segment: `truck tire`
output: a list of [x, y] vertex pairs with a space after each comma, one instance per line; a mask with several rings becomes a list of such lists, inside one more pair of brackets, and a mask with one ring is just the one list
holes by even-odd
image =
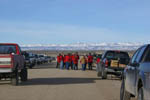
[[30, 65], [29, 68], [32, 69], [33, 67], [33, 65]]
[[141, 87], [138, 92], [138, 99], [136, 100], [144, 100], [144, 95], [143, 88]]
[[25, 69], [22, 69], [20, 75], [22, 83], [23, 82], [28, 80], [28, 73], [27, 68], [23, 68]]
[[12, 85], [17, 86], [19, 82], [19, 76], [18, 69], [16, 69], [13, 73], [12, 75], [11, 82]]
[[130, 93], [125, 90], [125, 83], [123, 79], [122, 82], [120, 92], [120, 100], [130, 100], [131, 98], [131, 97]]
[[120, 80], [124, 79], [123, 78], [124, 73], [125, 72], [121, 71], [120, 76]]
[[107, 79], [107, 73], [106, 70], [105, 72], [103, 68], [101, 75], [102, 79]]

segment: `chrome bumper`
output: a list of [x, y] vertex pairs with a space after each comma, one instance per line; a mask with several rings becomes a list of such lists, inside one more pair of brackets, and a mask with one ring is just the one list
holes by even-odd
[[13, 72], [11, 68], [0, 68], [0, 73], [9, 73]]

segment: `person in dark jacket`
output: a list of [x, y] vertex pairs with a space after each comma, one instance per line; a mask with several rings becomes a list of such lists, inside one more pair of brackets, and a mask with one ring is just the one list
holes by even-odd
[[64, 68], [66, 68], [66, 56], [65, 54], [63, 60], [64, 64]]

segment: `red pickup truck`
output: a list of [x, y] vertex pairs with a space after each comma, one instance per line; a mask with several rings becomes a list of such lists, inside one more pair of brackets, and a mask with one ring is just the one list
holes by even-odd
[[19, 81], [19, 76], [21, 79], [21, 81], [27, 81], [27, 69], [25, 65], [25, 61], [24, 56], [23, 56], [20, 48], [18, 44], [10, 43], [0, 43], [0, 80], [8, 78], [11, 78], [11, 81], [12, 85], [18, 85]]

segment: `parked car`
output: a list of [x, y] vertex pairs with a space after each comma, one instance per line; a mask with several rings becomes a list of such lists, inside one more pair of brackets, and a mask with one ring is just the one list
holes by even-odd
[[23, 56], [20, 48], [18, 44], [8, 43], [0, 43], [0, 79], [7, 78], [11, 78], [11, 81], [12, 85], [18, 85], [19, 81], [19, 76], [21, 79], [21, 81], [27, 81], [27, 75], [28, 77], [27, 70], [27, 69], [25, 65], [25, 61], [24, 56]]
[[36, 64], [39, 64], [37, 65], [42, 64], [42, 60], [39, 55], [40, 54], [35, 54], [36, 62]]
[[128, 54], [127, 52], [119, 51], [109, 50], [105, 52], [102, 56], [100, 63], [98, 63], [97, 67], [98, 77], [102, 77], [102, 79], [107, 79], [107, 75], [110, 74], [118, 76], [122, 76], [121, 75], [124, 69], [129, 62], [130, 59]]
[[45, 58], [43, 54], [39, 54], [40, 60], [41, 58], [41, 60], [42, 65], [45, 61]]
[[31, 53], [29, 53], [25, 51], [21, 53], [24, 55], [25, 59], [25, 63], [27, 67], [32, 68], [35, 66], [36, 62], [34, 55]]
[[136, 97], [137, 99], [138, 100], [150, 100], [150, 44], [146, 45], [145, 45], [139, 48], [134, 54], [129, 64], [124, 71], [122, 83], [121, 87], [120, 96], [120, 100], [130, 100], [131, 97]]
[[56, 61], [56, 57], [51, 57], [52, 62], [53, 61]]
[[45, 54], [44, 58], [45, 56], [45, 63], [50, 63], [52, 60], [50, 56], [46, 56]]

